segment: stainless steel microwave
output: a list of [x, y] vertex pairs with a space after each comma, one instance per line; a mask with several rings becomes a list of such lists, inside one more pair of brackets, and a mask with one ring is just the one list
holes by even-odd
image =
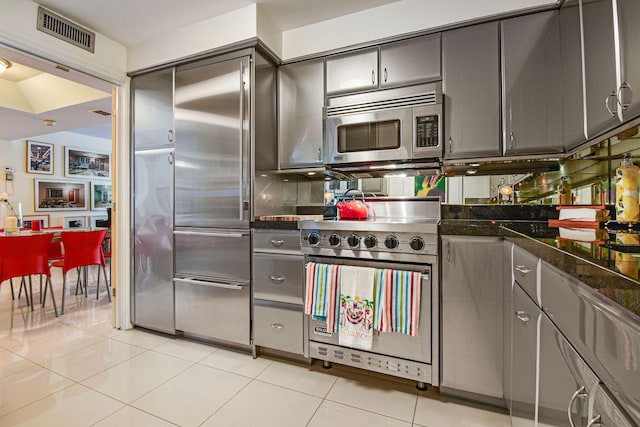
[[339, 165], [359, 163], [388, 162], [409, 162], [421, 159], [440, 159], [443, 153], [442, 132], [442, 101], [441, 82], [395, 89], [329, 98], [325, 110], [324, 162], [328, 165]]

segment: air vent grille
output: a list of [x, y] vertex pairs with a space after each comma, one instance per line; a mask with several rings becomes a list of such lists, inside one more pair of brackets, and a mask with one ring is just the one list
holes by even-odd
[[331, 117], [345, 114], [362, 113], [385, 109], [402, 108], [425, 105], [435, 105], [437, 102], [437, 97], [435, 92], [431, 92], [415, 95], [413, 95], [390, 99], [379, 100], [348, 105], [343, 105], [331, 107], [327, 107], [326, 112], [327, 117]]
[[103, 110], [97, 109], [92, 109], [94, 110], [89, 110], [89, 112], [95, 113], [104, 116], [111, 116], [111, 113]]
[[60, 16], [39, 6], [38, 11], [37, 29], [50, 35], [93, 53], [95, 50], [95, 33], [85, 29]]

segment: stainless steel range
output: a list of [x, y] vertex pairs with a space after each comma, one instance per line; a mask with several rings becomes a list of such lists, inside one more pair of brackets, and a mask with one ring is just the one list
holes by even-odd
[[438, 198], [366, 198], [366, 203], [369, 209], [369, 219], [357, 221], [340, 220], [304, 221], [299, 222], [302, 249], [306, 262], [310, 262], [415, 271], [422, 272], [422, 281], [418, 335], [413, 336], [397, 333], [381, 333], [374, 331], [373, 345], [370, 352], [338, 345], [338, 334], [329, 332], [324, 322], [309, 319], [308, 341], [309, 357], [322, 360], [327, 364], [333, 362], [379, 372], [418, 381], [419, 389], [426, 384], [439, 385], [439, 306], [438, 255], [438, 226], [440, 219], [440, 203]]

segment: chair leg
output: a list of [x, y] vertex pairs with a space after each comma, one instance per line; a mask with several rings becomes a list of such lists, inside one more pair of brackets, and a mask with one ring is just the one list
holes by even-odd
[[[45, 306], [47, 290], [47, 282], [45, 282], [44, 293], [43, 293], [41, 289], [41, 302], [43, 309]], [[50, 278], [49, 277], [46, 279], [50, 281]], [[41, 281], [42, 279], [42, 274], [41, 276]]]
[[42, 274], [40, 274], [39, 281], [40, 281], [39, 286], [39, 292], [40, 302], [42, 305], [44, 301], [43, 296], [43, 287]]
[[77, 267], [76, 269], [77, 275], [76, 288], [75, 295], [78, 295], [78, 291], [79, 287], [81, 289], [82, 284], [81, 283], [81, 267]]
[[96, 294], [96, 300], [100, 299], [99, 298], [99, 289], [101, 276], [100, 273], [100, 267], [102, 266], [99, 266], [98, 269], [97, 285]]
[[31, 307], [32, 312], [34, 309], [33, 295], [32, 286], [32, 278], [33, 277], [29, 276], [29, 291]]
[[10, 280], [10, 286], [11, 290], [12, 300], [15, 300], [15, 295], [13, 283], [12, 278]]
[[[59, 314], [63, 315], [64, 313], [65, 302], [66, 286], [66, 273], [67, 272], [63, 273], [63, 281], [62, 300], [61, 313]], [[53, 294], [53, 289], [52, 292]]]
[[106, 270], [104, 267], [100, 266], [102, 269], [102, 270], [105, 280], [106, 285], [105, 286], [107, 290], [107, 293], [109, 302], [113, 301], [112, 300], [111, 295], [111, 287], [108, 281], [107, 280]]
[[[51, 278], [47, 276], [47, 280], [45, 286], [45, 299], [46, 297], [47, 285], [51, 290], [51, 297], [54, 309], [55, 316], [58, 317], [58, 312], [55, 300], [54, 292], [52, 286]], [[43, 302], [43, 308], [44, 306], [44, 300]]]
[[84, 283], [84, 292], [85, 298], [88, 298], [88, 267], [90, 266], [84, 266], [83, 271], [84, 271], [83, 275]]
[[25, 298], [28, 305], [30, 302], [29, 296], [27, 291], [25, 278], [24, 275], [21, 279], [20, 289], [19, 292], [18, 299], [22, 298], [21, 297], [23, 287], [25, 291]]

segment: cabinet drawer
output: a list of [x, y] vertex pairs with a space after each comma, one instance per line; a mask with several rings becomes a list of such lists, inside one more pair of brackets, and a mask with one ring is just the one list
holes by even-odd
[[512, 266], [513, 274], [515, 279], [521, 286], [526, 293], [539, 305], [541, 305], [541, 301], [538, 297], [537, 287], [538, 279], [538, 269], [540, 260], [537, 256], [533, 255], [517, 246], [514, 245], [513, 249]]
[[300, 252], [300, 234], [299, 230], [254, 230], [253, 239], [253, 246], [254, 250], [269, 251], [291, 251]]
[[254, 341], [256, 345], [298, 354], [303, 354], [303, 307], [292, 307], [281, 305], [265, 305], [257, 303], [254, 308]]
[[291, 255], [254, 253], [253, 260], [253, 272], [254, 298], [278, 301], [295, 304], [303, 304], [304, 272], [304, 257], [301, 255]]

